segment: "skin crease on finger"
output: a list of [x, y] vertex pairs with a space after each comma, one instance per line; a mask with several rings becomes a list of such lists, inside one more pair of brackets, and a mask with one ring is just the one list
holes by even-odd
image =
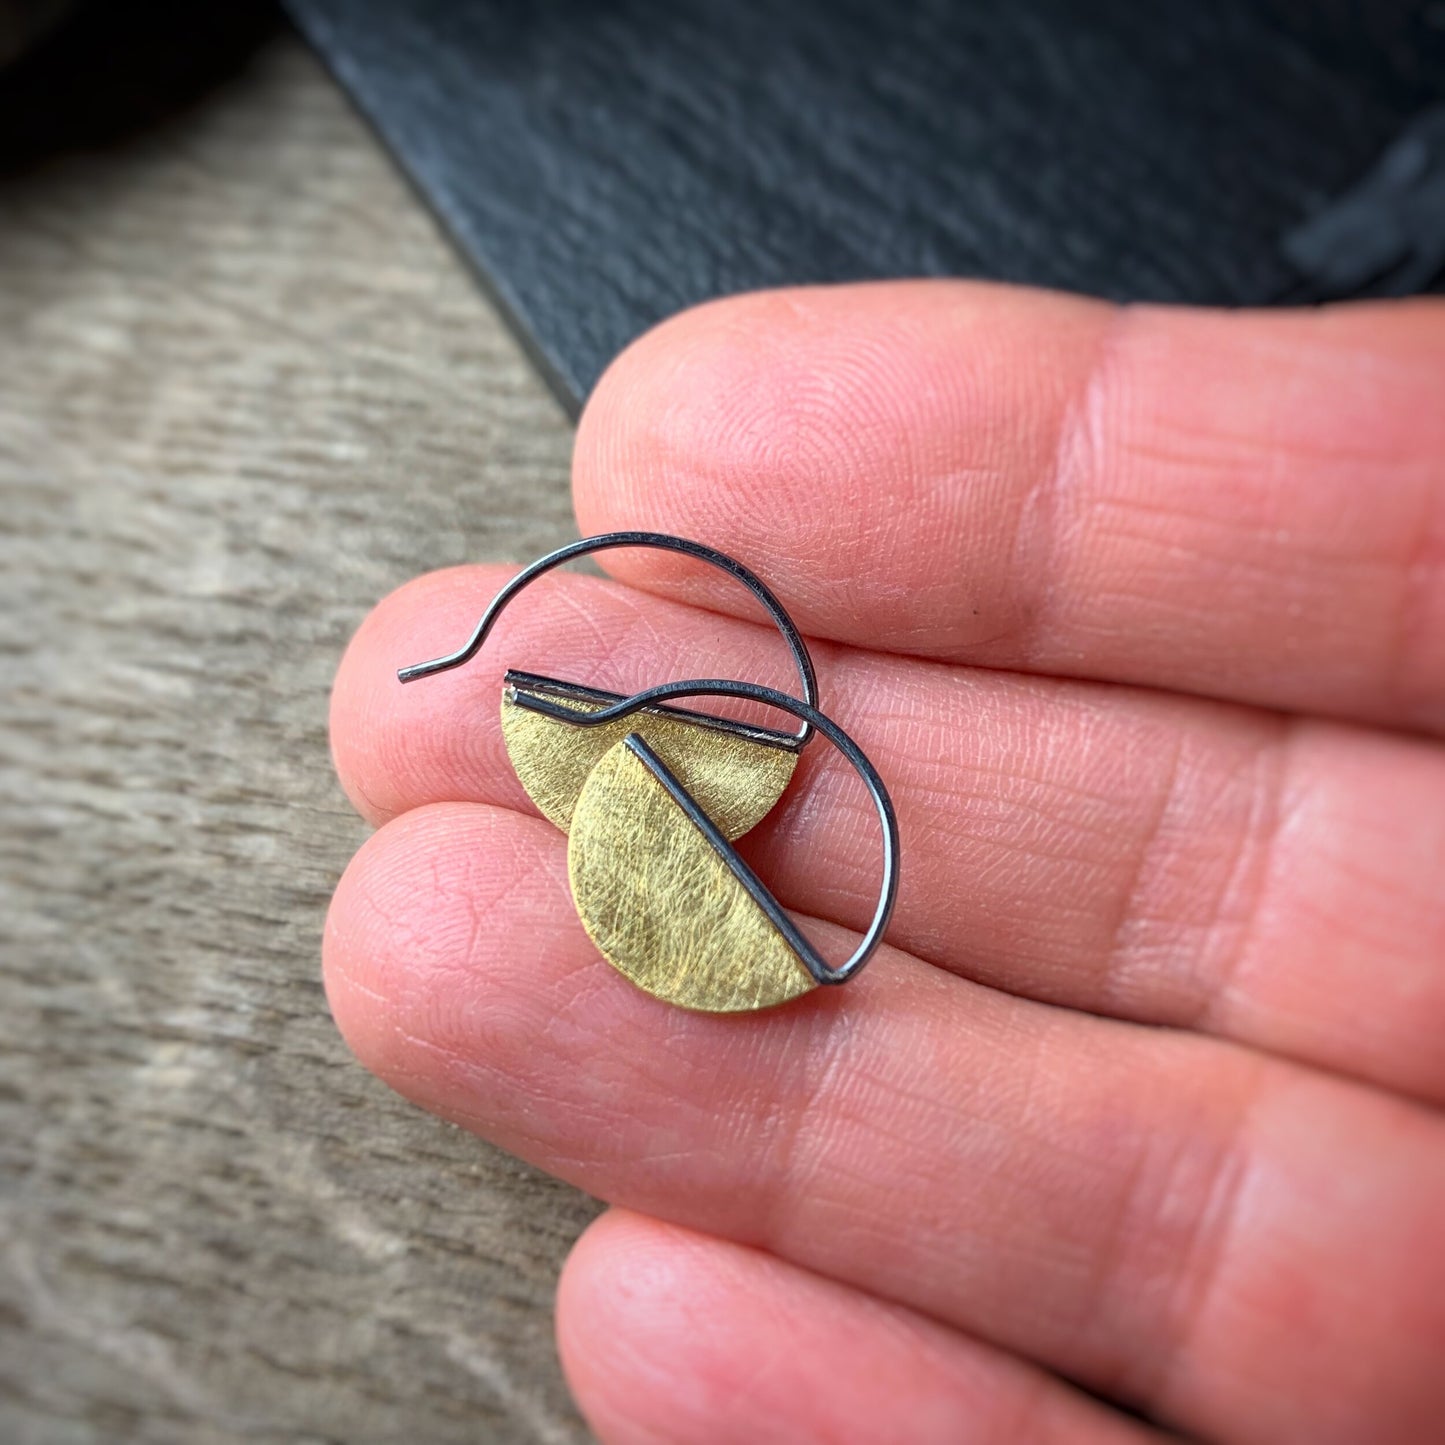
[[985, 1445], [1141, 1445], [1162, 1438], [1012, 1358], [912, 1313], [794, 1268], [766, 1254], [620, 1211], [609, 1211], [587, 1231], [569, 1259], [558, 1290], [558, 1348], [574, 1395], [604, 1445]]
[[[1435, 1099], [1445, 1098], [1445, 889], [1445, 759], [1427, 742], [1136, 689], [967, 669], [823, 645], [815, 648], [825, 708], [856, 737], [888, 778], [908, 851], [892, 941], [931, 962], [1017, 993], [1141, 1021], [1199, 1027]], [[495, 715], [502, 671], [510, 664], [622, 690], [709, 670], [789, 687], [784, 648], [770, 632], [591, 578], [557, 577], [537, 586], [467, 670], [402, 690], [394, 681], [396, 659], [420, 657], [466, 635], [507, 570], [469, 567], [423, 578], [397, 591], [372, 614], [346, 655], [333, 698], [333, 736], [340, 776], [360, 809], [375, 822], [429, 801], [478, 800], [534, 811], [508, 764]], [[743, 850], [786, 905], [863, 928], [877, 898], [877, 833], [867, 796], [820, 744], [769, 821], [743, 841]]]
[[[855, 1289], [888, 1297], [1228, 1445], [1428, 1440], [1445, 1410], [1436, 1362], [1445, 1351], [1445, 1125], [1427, 1109], [1226, 1042], [1090, 1017], [990, 991], [889, 948], [850, 989], [746, 1021], [681, 1016], [635, 994], [598, 959], [567, 908], [561, 837], [508, 805], [426, 803], [497, 786], [499, 756], [455, 724], [461, 692], [419, 704], [423, 748], [407, 748], [375, 691], [338, 683], [337, 761], [374, 816], [403, 809], [347, 870], [327, 929], [327, 986], [339, 1023], [363, 1060], [411, 1097], [609, 1199], [766, 1249]], [[577, 487], [582, 526], [650, 525], [716, 540], [777, 580], [811, 632], [929, 656], [1132, 681], [1433, 729], [1445, 720], [1442, 573], [1438, 310], [1404, 306], [1265, 320], [1106, 308], [1026, 293], [944, 284], [750, 298], [678, 319], [632, 350], [601, 386], [578, 437]], [[909, 750], [928, 756], [927, 722], [895, 710], [869, 740], [916, 790], [921, 862], [957, 814], [965, 853], [942, 860], [900, 912], [899, 940], [923, 949], [929, 896], [953, 897], [985, 942], [982, 972], [1027, 994], [1026, 913], [1046, 912], [1054, 894], [1027, 867], [1071, 791], [1084, 807], [1078, 838], [1138, 833], [1106, 964], [1126, 959], [1145, 998], [1184, 950], [1162, 899], [1197, 882], [1198, 801], [1230, 788], [1219, 736], [1283, 726], [1235, 707], [1087, 685], [1005, 678], [838, 650], [824, 664], [846, 726], [866, 732], [881, 669], [936, 669], [909, 702], [960, 701], [981, 750], [934, 760], [963, 793], [907, 779]], [[1377, 1031], [1363, 1070], [1429, 1095], [1420, 1043], [1400, 1075], [1388, 1066], [1399, 1021], [1439, 1008], [1428, 972], [1440, 903], [1424, 890], [1391, 891], [1402, 848], [1428, 867], [1440, 848], [1428, 744], [1302, 722], [1261, 876], [1276, 933], [1227, 978], [1231, 1014], [1171, 1017], [1327, 1058], [1355, 1018]], [[979, 817], [1027, 818], [1040, 786], [1052, 791], [1036, 840], [978, 870]], [[831, 890], [808, 896], [779, 859], [784, 900], [849, 923], [857, 859], [831, 859]], [[735, 599], [626, 556], [617, 570], [726, 612]], [[1402, 896], [1426, 927], [1414, 964], [1390, 956]], [[1019, 883], [1013, 949], [986, 950], [1011, 876]], [[784, 814], [756, 855], [794, 845], [809, 819]], [[1009, 750], [1027, 759], [1032, 794], [1010, 787]], [[1065, 951], [1051, 961], [1055, 989], [1082, 960]], [[1142, 779], [1156, 791], [1152, 813], [1125, 796]], [[814, 781], [836, 817], [851, 804]], [[721, 651], [744, 643], [714, 618]], [[837, 930], [812, 921], [825, 944], [846, 948]], [[594, 642], [602, 623], [572, 603]], [[638, 637], [660, 625], [638, 607]]]

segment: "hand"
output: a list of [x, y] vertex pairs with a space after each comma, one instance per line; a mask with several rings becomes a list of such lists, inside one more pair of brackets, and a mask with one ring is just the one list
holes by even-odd
[[[908, 283], [743, 297], [683, 315], [636, 344], [600, 384], [578, 432], [574, 500], [583, 533], [637, 526], [720, 545], [771, 583], [816, 645], [823, 705], [869, 752], [894, 793], [903, 839], [902, 889], [889, 941], [858, 981], [764, 1014], [718, 1018], [676, 1011], [638, 992], [597, 956], [570, 905], [563, 836], [533, 813], [505, 758], [496, 717], [503, 665], [623, 690], [701, 673], [790, 685], [783, 647], [728, 582], [667, 554], [627, 551], [600, 559], [619, 581], [562, 575], [532, 590], [476, 665], [403, 691], [394, 670], [463, 640], [508, 570], [473, 566], [421, 578], [383, 602], [349, 648], [333, 697], [334, 752], [349, 796], [380, 826], [340, 883], [327, 931], [326, 984], [339, 1025], [362, 1060], [409, 1097], [617, 1205], [577, 1245], [560, 1287], [559, 1346], [579, 1404], [607, 1445], [665, 1442], [1088, 1442], [1154, 1440], [1169, 1428], [1228, 1445], [1387, 1445], [1440, 1440], [1445, 1429], [1445, 488], [1445, 307], [1425, 302], [1263, 316], [1138, 309], [961, 283]], [[857, 780], [821, 747], [743, 852], [835, 958], [866, 921], [877, 891], [877, 828]]]

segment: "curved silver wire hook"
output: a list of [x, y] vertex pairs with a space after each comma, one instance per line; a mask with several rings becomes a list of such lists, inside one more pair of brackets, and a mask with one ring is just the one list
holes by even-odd
[[625, 718], [649, 706], [682, 697], [701, 696], [731, 697], [762, 703], [786, 712], [820, 732], [844, 757], [864, 781], [878, 814], [883, 836], [883, 876], [879, 900], [872, 920], [855, 952], [838, 968], [828, 965], [703, 810], [637, 734], [629, 734], [625, 742], [640, 757], [726, 861], [736, 877], [792, 947], [818, 984], [843, 984], [858, 973], [882, 941], [896, 901], [900, 856], [896, 816], [885, 784], [862, 749], [833, 721], [813, 706], [781, 692], [756, 684], [715, 679], [697, 679], [657, 685], [594, 713], [584, 714], [532, 694], [517, 693], [517, 705], [580, 727], [594, 727]]
[[[503, 609], [533, 580], [567, 561], [606, 550], [632, 546], [671, 551], [708, 563], [738, 580], [766, 609], [790, 649], [799, 674], [806, 706], [814, 712], [818, 704], [816, 674], [809, 652], [795, 624], [771, 590], [748, 568], [720, 551], [675, 535], [638, 531], [620, 531], [582, 539], [549, 553], [512, 578], [495, 596], [466, 644], [455, 653], [399, 669], [398, 678], [403, 684], [466, 664], [478, 653]], [[799, 747], [809, 742], [815, 723], [805, 714], [795, 714], [804, 723], [795, 737]], [[579, 714], [568, 709], [563, 720], [575, 721]]]

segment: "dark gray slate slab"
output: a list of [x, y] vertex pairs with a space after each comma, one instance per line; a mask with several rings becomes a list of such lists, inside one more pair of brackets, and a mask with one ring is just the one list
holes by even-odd
[[783, 283], [911, 274], [988, 276], [1121, 297], [1238, 304], [1315, 298], [1340, 289], [1330, 277], [1386, 291], [1421, 272], [1394, 254], [1363, 268], [1328, 257], [1312, 275], [1297, 268], [1310, 249], [1281, 244], [1365, 176], [1401, 131], [1445, 94], [1445, 8], [1429, 4], [1319, 0], [1309, 6], [1212, 0], [1210, 4], [1012, 0], [1008, 5], [902, 0], [289, 0], [289, 9], [408, 169], [507, 310], [563, 398], [575, 407], [618, 348], [661, 316], [718, 293]]

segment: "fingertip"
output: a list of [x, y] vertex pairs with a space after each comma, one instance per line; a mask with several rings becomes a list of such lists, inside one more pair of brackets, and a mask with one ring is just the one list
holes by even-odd
[[556, 1335], [566, 1377], [588, 1422], [605, 1445], [790, 1445], [799, 1440], [931, 1442], [1021, 1440], [1121, 1445], [1155, 1438], [1009, 1356], [886, 1302], [797, 1268], [764, 1252], [615, 1209], [596, 1220], [574, 1247], [559, 1285]]
[[368, 613], [345, 650], [330, 693], [329, 726], [333, 762], [343, 790], [360, 815], [377, 826], [418, 804], [489, 795], [489, 780], [502, 775], [497, 729], [455, 726], [459, 691], [486, 716], [494, 670], [465, 669], [403, 685], [397, 675], [401, 668], [453, 651], [466, 641], [488, 601], [514, 569], [503, 566], [459, 566], [426, 573], [394, 589]]
[[[666, 1227], [615, 1207], [600, 1215], [579, 1237], [568, 1256], [558, 1282], [555, 1327], [559, 1357], [568, 1385], [594, 1430], [604, 1439], [615, 1439], [623, 1425], [636, 1426], [632, 1408], [637, 1391], [637, 1370], [655, 1373], [645, 1351], [639, 1353], [634, 1344], [637, 1324], [648, 1325], [669, 1289], [671, 1273], [667, 1255], [653, 1248], [653, 1231]], [[630, 1439], [646, 1439], [635, 1430]]]
[[[769, 580], [806, 633], [840, 642], [994, 667], [1099, 678], [1437, 731], [1445, 726], [1445, 586], [1434, 560], [1442, 549], [1439, 303], [1417, 302], [1247, 313], [1163, 307], [1129, 308], [1020, 288], [941, 280], [814, 288], [733, 298], [675, 317], [623, 354], [602, 381], [581, 422], [573, 468], [576, 512], [587, 532], [629, 527], [673, 532], [722, 548]], [[725, 612], [740, 605], [725, 583], [669, 557], [635, 551], [609, 555], [604, 566], [623, 579]]]
[[385, 1078], [393, 1062], [391, 1044], [395, 1034], [389, 999], [391, 981], [378, 976], [379, 962], [385, 955], [377, 935], [380, 920], [376, 903], [378, 888], [386, 894], [385, 872], [392, 841], [378, 832], [366, 840], [345, 868], [330, 901], [323, 933], [321, 956], [323, 985], [334, 1022], [351, 1051], [362, 1064]]
[[[584, 534], [629, 526], [673, 532], [711, 543], [790, 579], [789, 604], [801, 624], [821, 635], [847, 635], [866, 620], [875, 580], [864, 565], [856, 595], [840, 590], [839, 567], [856, 563], [865, 498], [887, 496], [889, 517], [898, 555], [936, 562], [941, 546], [968, 560], [970, 538], [949, 539], [953, 502], [939, 478], [1008, 496], [1007, 473], [1052, 444], [1061, 397], [1074, 387], [1111, 308], [1098, 302], [988, 284], [914, 281], [792, 289], [738, 296], [689, 310], [657, 327], [621, 354], [599, 383], [581, 419], [574, 459], [574, 504]], [[608, 572], [700, 601], [710, 601], [724, 585], [669, 556], [627, 551], [602, 559]], [[928, 576], [895, 575], [891, 586], [931, 585]]]
[[747, 1367], [742, 1357], [710, 1347], [717, 1315], [736, 1313], [737, 1300], [728, 1298], [725, 1265], [736, 1246], [702, 1243], [689, 1231], [616, 1207], [599, 1216], [579, 1238], [565, 1264], [558, 1287], [556, 1325], [558, 1351], [567, 1381], [591, 1428], [609, 1445], [672, 1445], [708, 1439], [704, 1422], [712, 1421], [716, 1440], [739, 1439], [724, 1423], [735, 1413], [728, 1407], [736, 1383], [729, 1372], [732, 1361]]
[[453, 1118], [471, 1110], [470, 1089], [493, 1069], [510, 1080], [529, 1080], [539, 1065], [535, 1041], [551, 1021], [551, 999], [545, 991], [518, 986], [534, 971], [530, 960], [505, 947], [509, 937], [524, 937], [534, 922], [554, 918], [565, 881], [565, 852], [550, 825], [499, 807], [471, 804], [445, 804], [414, 808], [385, 825], [363, 844], [342, 874], [328, 912], [322, 947], [323, 984], [337, 1027], [360, 1063], [413, 1101]]

